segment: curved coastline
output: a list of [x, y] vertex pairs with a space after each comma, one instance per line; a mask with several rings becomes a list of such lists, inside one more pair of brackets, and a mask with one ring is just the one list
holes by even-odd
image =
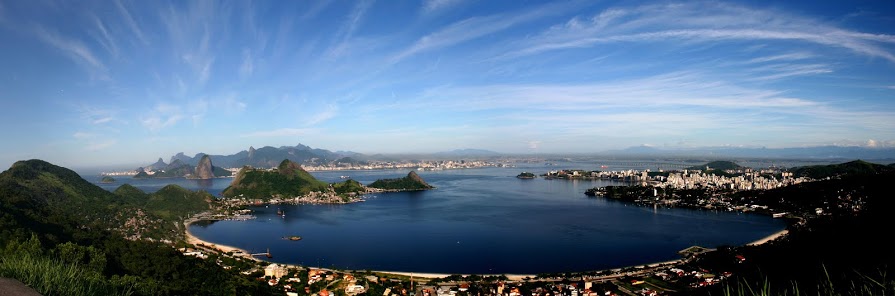
[[[217, 244], [203, 240], [195, 236], [190, 232], [189, 227], [193, 223], [205, 220], [198, 219], [184, 222], [185, 230], [185, 239], [188, 244], [199, 245], [203, 245], [215, 249], [222, 253], [236, 252], [240, 252], [245, 255], [237, 257], [246, 258], [260, 262], [264, 262], [275, 263], [290, 268], [306, 268], [313, 269], [330, 270], [329, 268], [325, 268], [273, 262], [256, 258], [247, 251], [243, 249], [227, 245]], [[394, 275], [422, 278], [433, 279], [449, 277], [454, 274], [422, 272], [402, 271], [381, 271], [377, 270], [372, 272]], [[595, 271], [618, 271], [628, 268], [636, 268], [641, 269], [659, 266], [672, 265], [684, 262], [684, 258], [672, 260], [634, 265]], [[784, 229], [744, 245], [742, 246], [758, 246], [785, 236], [790, 232], [785, 227]], [[504, 275], [510, 280], [517, 281], [521, 281], [527, 278], [533, 278], [537, 276], [533, 274], [492, 274], [495, 275]], [[602, 276], [608, 278], [616, 277], [614, 275]], [[460, 274], [463, 275], [473, 275], [471, 274]]]

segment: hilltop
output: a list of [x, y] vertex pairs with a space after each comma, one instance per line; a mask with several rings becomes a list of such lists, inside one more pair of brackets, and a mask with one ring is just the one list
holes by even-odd
[[121, 185], [113, 194], [83, 179], [73, 171], [39, 160], [18, 161], [0, 175], [0, 276], [19, 280], [45, 295], [269, 295], [273, 292], [263, 283], [248, 280], [226, 270], [213, 262], [185, 256], [159, 241], [184, 233], [174, 225], [181, 225], [182, 217], [210, 205], [207, 193], [193, 192], [172, 185], [149, 195], [129, 185]]
[[306, 171], [298, 164], [285, 158], [275, 169], [267, 170], [244, 167], [239, 171], [234, 179], [228, 187], [222, 193], [224, 197], [233, 197], [260, 198], [265, 199], [276, 196], [283, 197], [295, 197], [305, 195], [313, 191], [323, 191], [329, 187], [327, 183], [318, 180]]
[[368, 187], [384, 190], [393, 191], [409, 191], [434, 189], [434, 187], [425, 182], [415, 171], [411, 171], [404, 178], [388, 179], [381, 179], [371, 183]]
[[182, 178], [182, 177], [194, 179], [209, 179], [217, 177], [224, 177], [232, 175], [230, 171], [213, 165], [210, 155], [202, 155], [196, 165], [194, 166], [180, 159], [173, 159], [170, 164], [165, 165], [161, 159], [156, 163], [146, 167], [136, 169], [137, 173], [133, 178]]
[[[275, 147], [267, 146], [256, 149], [250, 146], [248, 150], [244, 150], [231, 155], [209, 155], [219, 166], [231, 168], [249, 166], [259, 168], [268, 168], [275, 167], [284, 159], [301, 164], [323, 164], [341, 161], [342, 162], [350, 161], [354, 164], [360, 164], [364, 162], [357, 158], [364, 156], [360, 154], [352, 152], [334, 152], [324, 149], [319, 149], [300, 144], [294, 146], [287, 146]], [[192, 157], [190, 157], [181, 152], [171, 157], [171, 163], [178, 160], [184, 163], [196, 166], [206, 153], [199, 153]]]
[[868, 175], [892, 172], [895, 171], [895, 164], [891, 164], [887, 166], [868, 162], [861, 160], [855, 160], [850, 162], [838, 164], [824, 165], [808, 166], [796, 168], [792, 170], [793, 175], [797, 177], [807, 177], [815, 179], [821, 179], [829, 177], [837, 177], [845, 175]]
[[155, 193], [148, 195], [127, 184], [120, 186], [114, 193], [105, 190], [85, 180], [73, 171], [39, 160], [17, 161], [10, 169], [0, 174], [0, 193], [5, 193], [4, 198], [13, 200], [12, 204], [19, 202], [29, 204], [24, 208], [39, 207], [50, 215], [78, 216], [84, 224], [114, 230], [120, 234], [135, 238], [176, 239], [181, 234], [180, 228], [171, 222], [179, 221], [191, 214], [206, 210], [211, 206], [212, 200], [210, 194], [193, 192], [174, 185], [170, 185]]
[[693, 166], [687, 168], [687, 170], [695, 170], [706, 171], [717, 170], [721, 171], [732, 170], [739, 170], [745, 168], [732, 161], [713, 161], [703, 165]]

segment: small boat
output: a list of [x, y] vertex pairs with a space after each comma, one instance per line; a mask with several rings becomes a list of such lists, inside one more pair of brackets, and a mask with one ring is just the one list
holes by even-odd
[[281, 209], [279, 207], [276, 214], [280, 216], [284, 216], [284, 211]]
[[340, 176], [341, 179], [346, 179], [350, 178], [350, 176], [344, 175]]
[[302, 237], [293, 235], [294, 236], [284, 236], [283, 239], [286, 240], [297, 241], [302, 239]]

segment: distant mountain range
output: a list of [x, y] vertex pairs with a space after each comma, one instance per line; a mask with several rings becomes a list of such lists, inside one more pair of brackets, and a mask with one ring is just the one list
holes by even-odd
[[[395, 155], [367, 155], [350, 151], [339, 151], [333, 152], [329, 150], [310, 147], [302, 144], [294, 146], [287, 146], [275, 147], [267, 146], [257, 149], [253, 147], [230, 155], [209, 155], [215, 166], [227, 168], [250, 166], [258, 168], [267, 168], [276, 167], [284, 160], [289, 160], [304, 165], [321, 165], [326, 164], [361, 165], [372, 159], [392, 160]], [[195, 168], [206, 153], [199, 153], [191, 157], [181, 152], [171, 157], [167, 165], [160, 157], [155, 163], [145, 166], [145, 170], [162, 170], [175, 163], [181, 163]], [[430, 155], [440, 158], [463, 157], [490, 157], [502, 155], [497, 152], [479, 149], [457, 149], [455, 150], [435, 153]]]
[[[208, 155], [217, 167], [238, 167], [247, 166], [266, 168], [275, 167], [280, 164], [283, 160], [287, 159], [294, 162], [307, 165], [324, 164], [338, 162], [356, 164], [364, 163], [357, 158], [364, 155], [353, 152], [334, 152], [323, 149], [316, 149], [300, 144], [293, 146], [274, 147], [268, 146], [256, 149], [254, 147], [229, 155]], [[206, 155], [205, 153], [199, 153], [191, 157], [181, 152], [175, 155], [170, 158], [170, 164], [178, 161], [193, 166], [197, 166], [202, 157]], [[159, 159], [161, 164], [165, 164]]]
[[677, 148], [671, 148], [665, 149], [649, 146], [637, 146], [619, 150], [606, 151], [600, 154], [627, 156], [690, 156], [723, 157], [770, 158], [811, 159], [895, 159], [895, 148], [876, 148], [853, 146], [828, 146], [785, 148], [761, 148], [727, 147]]

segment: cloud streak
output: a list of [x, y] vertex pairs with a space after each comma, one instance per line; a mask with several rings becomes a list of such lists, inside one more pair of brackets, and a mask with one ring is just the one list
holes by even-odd
[[573, 19], [563, 25], [556, 26], [523, 43], [519, 49], [504, 56], [505, 58], [526, 56], [551, 51], [590, 47], [602, 44], [626, 42], [658, 42], [672, 40], [699, 42], [731, 40], [765, 40], [798, 41], [831, 47], [847, 49], [854, 53], [895, 62], [895, 55], [883, 45], [895, 42], [895, 36], [883, 34], [871, 34], [846, 30], [789, 14], [784, 15], [773, 11], [753, 10], [731, 5], [715, 4], [704, 6], [700, 3], [687, 3], [658, 6], [646, 6], [630, 9], [609, 9], [599, 14], [588, 21]]
[[84, 43], [78, 40], [62, 36], [56, 32], [41, 26], [36, 26], [34, 30], [35, 36], [40, 40], [64, 53], [68, 58], [86, 70], [94, 78], [106, 80], [109, 79], [106, 66]]

